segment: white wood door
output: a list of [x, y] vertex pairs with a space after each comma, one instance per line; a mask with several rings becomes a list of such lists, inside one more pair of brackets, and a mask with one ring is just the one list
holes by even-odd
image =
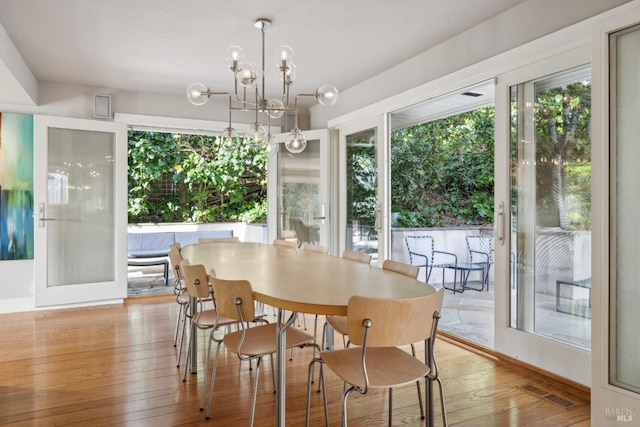
[[122, 123], [44, 116], [36, 116], [34, 120], [35, 160], [34, 164], [35, 302], [37, 307], [73, 305], [120, 300], [127, 297], [126, 231], [127, 227], [126, 203], [127, 187], [127, 127]]

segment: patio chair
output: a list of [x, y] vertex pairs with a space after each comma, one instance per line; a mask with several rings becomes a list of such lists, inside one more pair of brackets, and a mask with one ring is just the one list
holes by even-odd
[[405, 240], [409, 254], [410, 260], [410, 264], [425, 269], [425, 283], [428, 283], [433, 268], [442, 269], [442, 284], [444, 284], [445, 278], [445, 270], [448, 266], [457, 265], [457, 255], [449, 252], [439, 251], [434, 249], [434, 238], [429, 235], [410, 235], [405, 237]]
[[489, 290], [489, 274], [491, 266], [494, 262], [494, 258], [493, 237], [489, 235], [470, 235], [466, 237], [466, 242], [469, 253], [469, 259], [470, 263], [483, 265], [482, 277], [481, 279], [482, 287], [481, 291], [485, 286], [487, 291]]
[[298, 240], [298, 247], [301, 247], [303, 243], [316, 243], [320, 241], [317, 227], [308, 225], [304, 223], [301, 219], [292, 219], [295, 233]]

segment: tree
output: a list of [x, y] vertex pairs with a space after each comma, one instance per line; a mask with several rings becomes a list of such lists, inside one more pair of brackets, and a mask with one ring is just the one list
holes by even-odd
[[[559, 227], [563, 229], [590, 229], [590, 183], [591, 169], [590, 165], [591, 147], [590, 140], [591, 86], [589, 81], [580, 81], [536, 93], [535, 109], [536, 151], [537, 225], [544, 227]], [[575, 210], [569, 207], [576, 206]]]
[[391, 137], [391, 210], [397, 214], [395, 225], [402, 227], [426, 227], [492, 223], [493, 218], [494, 148], [494, 107], [488, 106], [476, 110], [393, 131]]

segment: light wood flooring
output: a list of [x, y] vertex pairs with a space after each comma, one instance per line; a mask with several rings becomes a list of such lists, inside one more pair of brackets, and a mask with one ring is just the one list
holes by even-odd
[[[212, 418], [206, 421], [199, 405], [208, 332], [199, 332], [200, 350], [198, 375], [189, 374], [186, 383], [182, 381], [183, 367], [176, 368], [177, 349], [172, 345], [177, 308], [172, 296], [128, 299], [125, 304], [77, 309], [52, 310], [0, 315], [2, 330], [0, 337], [0, 425], [7, 426], [239, 426], [248, 425], [251, 396], [252, 373], [246, 362], [240, 363], [234, 355], [223, 353], [221, 357]], [[445, 388], [450, 426], [590, 426], [588, 391], [486, 354], [481, 354], [444, 338], [437, 341], [436, 352]], [[296, 348], [293, 361], [287, 361], [287, 426], [304, 425], [307, 369], [312, 350]], [[387, 425], [387, 392], [375, 392], [368, 395], [352, 395], [349, 400], [349, 426], [376, 426]], [[393, 425], [426, 426], [425, 421], [420, 419], [415, 386], [409, 386], [394, 391]], [[274, 426], [275, 400], [268, 359], [260, 372], [256, 426]], [[333, 374], [327, 373], [327, 386], [331, 426], [339, 426], [342, 385]], [[312, 398], [312, 426], [324, 425], [321, 394], [314, 391]], [[442, 425], [436, 392], [435, 411], [436, 426]], [[307, 316], [307, 325], [313, 325], [313, 316]]]

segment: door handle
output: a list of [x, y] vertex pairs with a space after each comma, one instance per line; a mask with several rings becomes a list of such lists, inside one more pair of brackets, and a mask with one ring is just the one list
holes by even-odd
[[45, 225], [45, 221], [55, 221], [55, 218], [49, 218], [45, 217], [45, 207], [44, 203], [40, 203], [39, 206], [39, 228], [43, 228]]
[[320, 223], [323, 225], [325, 224], [326, 216], [326, 204], [321, 204], [320, 207], [320, 216], [314, 217], [312, 218], [314, 219], [323, 221]]
[[505, 223], [504, 202], [500, 202], [498, 206], [497, 212], [496, 229], [497, 234], [496, 235], [496, 240], [498, 244], [503, 245], [504, 243], [504, 235], [505, 235], [504, 231]]

